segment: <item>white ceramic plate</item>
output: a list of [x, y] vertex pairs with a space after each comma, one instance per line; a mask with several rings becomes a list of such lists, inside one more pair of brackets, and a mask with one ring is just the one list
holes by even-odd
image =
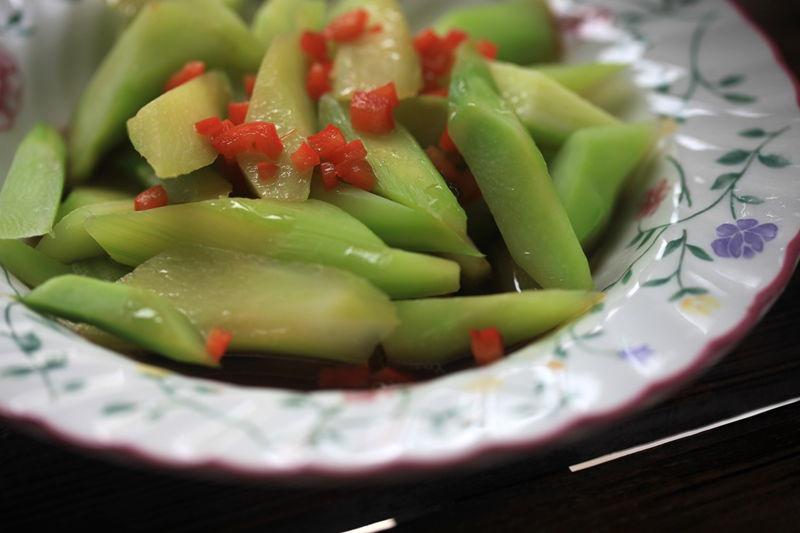
[[[598, 2], [561, 1], [554, 4], [570, 32], [572, 57], [631, 61], [637, 82], [647, 90], [647, 105], [657, 114], [673, 116], [680, 122], [671, 154], [653, 176], [648, 190], [630, 202], [595, 270], [598, 288], [609, 288], [606, 302], [580, 321], [490, 367], [451, 375], [426, 384], [371, 393], [324, 392], [308, 394], [225, 385], [182, 376], [140, 364], [95, 346], [15, 303], [8, 295], [25, 288], [0, 274], [0, 413], [75, 445], [170, 467], [264, 477], [357, 476], [431, 469], [538, 447], [588, 427], [607, 422], [664, 395], [719, 358], [753, 326], [787, 283], [800, 252], [800, 127], [793, 85], [764, 41], [731, 5], [718, 0], [610, 0]], [[0, 1], [0, 170], [6, 170], [14, 146], [36, 118], [63, 124], [83, 82], [90, 73], [104, 37], [92, 30], [102, 19], [93, 0]], [[404, 2], [421, 24], [449, 2]]]

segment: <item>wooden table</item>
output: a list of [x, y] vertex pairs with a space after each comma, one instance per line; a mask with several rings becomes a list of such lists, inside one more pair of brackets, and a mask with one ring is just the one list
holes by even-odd
[[[339, 532], [371, 524], [407, 531], [602, 530], [650, 530], [779, 531], [800, 530], [800, 403], [788, 403], [800, 397], [800, 275], [796, 275], [786, 293], [744, 343], [725, 360], [672, 399], [607, 431], [525, 460], [491, 470], [431, 476], [426, 480], [393, 485], [315, 489], [284, 489], [188, 480], [168, 474], [112, 465], [21, 434], [0, 423], [0, 531], [98, 525], [105, 531], [163, 531], [226, 530]], [[800, 2], [793, 0], [740, 0], [742, 4], [778, 42], [796, 73], [800, 68], [800, 39], [795, 36], [800, 20]], [[579, 465], [613, 453], [747, 414], [752, 416], [613, 460]]]

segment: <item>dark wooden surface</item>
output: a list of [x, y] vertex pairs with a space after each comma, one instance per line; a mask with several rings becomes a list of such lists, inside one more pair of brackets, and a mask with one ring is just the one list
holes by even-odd
[[[315, 489], [288, 489], [181, 478], [172, 474], [110, 464], [62, 447], [28, 437], [0, 422], [0, 531], [34, 530], [96, 525], [113, 531], [343, 531], [391, 518], [399, 523], [395, 531], [549, 531], [624, 530], [800, 531], [800, 404], [791, 405], [572, 474], [568, 466], [800, 396], [800, 274], [795, 276], [786, 293], [742, 345], [706, 375], [669, 400], [632, 419], [568, 445], [511, 464], [487, 470], [434, 475], [422, 480], [389, 485]], [[757, 21], [778, 41], [795, 73], [800, 69], [800, 40], [794, 35], [800, 22], [800, 2], [793, 0], [741, 0]]]

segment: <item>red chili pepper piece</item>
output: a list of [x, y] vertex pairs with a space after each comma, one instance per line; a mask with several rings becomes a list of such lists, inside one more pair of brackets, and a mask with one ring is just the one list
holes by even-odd
[[183, 66], [180, 70], [172, 75], [166, 83], [164, 87], [164, 92], [171, 90], [205, 73], [206, 67], [205, 63], [201, 61], [190, 61]]
[[134, 207], [135, 211], [143, 211], [161, 207], [168, 205], [168, 195], [166, 190], [162, 185], [157, 185], [146, 190], [137, 195], [134, 201]]
[[274, 124], [257, 121], [234, 126], [212, 138], [212, 143], [216, 150], [227, 159], [231, 160], [242, 153], [260, 153], [273, 160], [277, 159], [283, 151], [283, 145]]
[[447, 35], [443, 38], [444, 43], [451, 51], [455, 51], [463, 42], [467, 41], [469, 37], [467, 33], [461, 30], [454, 29], [449, 31]]
[[306, 86], [309, 96], [315, 101], [319, 100], [322, 96], [332, 90], [331, 75], [333, 64], [329, 62], [316, 62], [311, 65], [306, 78]]
[[311, 146], [319, 155], [323, 159], [329, 159], [334, 152], [346, 144], [346, 139], [341, 130], [332, 124], [329, 124], [321, 131], [308, 137], [307, 140]]
[[445, 98], [449, 96], [449, 89], [446, 87], [425, 87], [421, 92], [421, 94], [426, 95], [432, 96], [445, 97]]
[[448, 181], [456, 181], [460, 172], [458, 168], [455, 165], [440, 148], [433, 146], [429, 146], [426, 150], [426, 152], [431, 161], [441, 175]]
[[257, 78], [255, 74], [248, 74], [244, 76], [243, 83], [246, 94], [250, 97], [252, 96], [255, 86]]
[[329, 23], [324, 32], [324, 36], [328, 39], [340, 43], [351, 42], [361, 37], [366, 32], [369, 15], [365, 9], [361, 8], [342, 14]]
[[472, 352], [476, 362], [480, 365], [487, 365], [503, 358], [504, 350], [504, 346], [502, 336], [498, 329], [494, 328], [488, 328], [486, 329], [470, 331]]
[[352, 127], [362, 132], [377, 134], [386, 134], [394, 130], [395, 124], [393, 111], [399, 102], [394, 82], [368, 92], [358, 91], [354, 93], [350, 107]]
[[245, 123], [249, 107], [249, 101], [245, 101], [243, 102], [233, 102], [229, 103], [228, 108], [228, 116], [233, 124], [238, 125]]
[[326, 367], [319, 370], [318, 377], [318, 385], [322, 388], [347, 388], [349, 389], [366, 387], [369, 383], [370, 373], [369, 368], [365, 365], [361, 366]]
[[383, 25], [381, 24], [374, 24], [367, 29], [368, 34], [374, 34], [381, 33], [383, 30]]
[[257, 165], [257, 170], [259, 179], [263, 182], [268, 182], [274, 179], [277, 174], [279, 168], [277, 164], [272, 162], [268, 162], [259, 162]]
[[200, 121], [195, 124], [195, 130], [199, 135], [211, 137], [216, 135], [222, 131], [223, 127], [222, 120], [217, 117], [210, 117]]
[[301, 47], [305, 54], [311, 59], [316, 62], [329, 62], [328, 49], [327, 41], [324, 35], [320, 32], [304, 31], [301, 36]]
[[370, 192], [374, 188], [376, 180], [372, 167], [366, 160], [347, 160], [335, 166], [337, 175], [345, 182], [353, 186]]
[[320, 156], [307, 142], [303, 142], [291, 156], [291, 160], [294, 167], [301, 172], [305, 172], [312, 169], [320, 164]]
[[334, 165], [338, 165], [350, 160], [365, 160], [367, 156], [366, 148], [361, 140], [354, 140], [342, 146], [334, 151], [328, 158]]
[[324, 186], [326, 190], [331, 190], [337, 186], [338, 182], [338, 177], [336, 173], [336, 168], [332, 163], [328, 162], [322, 162], [320, 165], [320, 171]]
[[233, 337], [231, 333], [221, 328], [213, 328], [208, 335], [206, 342], [206, 352], [218, 363], [225, 355], [231, 342]]
[[477, 42], [475, 46], [478, 52], [484, 57], [490, 60], [496, 59], [499, 49], [497, 45], [488, 40], [482, 39]]
[[414, 377], [409, 374], [402, 372], [392, 368], [384, 368], [370, 376], [370, 380], [373, 385], [389, 385], [406, 384], [415, 382]]
[[454, 153], [458, 152], [458, 148], [457, 148], [449, 134], [449, 130], [445, 129], [440, 138], [439, 143], [439, 147], [446, 152]]

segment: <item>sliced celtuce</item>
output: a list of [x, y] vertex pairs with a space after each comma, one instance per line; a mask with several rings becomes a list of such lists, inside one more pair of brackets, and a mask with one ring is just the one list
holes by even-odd
[[34, 127], [25, 137], [16, 152], [10, 169], [0, 191], [0, 239], [16, 239], [42, 235], [50, 231], [56, 217], [65, 180], [66, 152], [64, 142], [59, 133], [49, 126], [41, 124]]
[[588, 127], [619, 124], [617, 119], [564, 87], [545, 74], [529, 68], [520, 67], [516, 65], [494, 62], [489, 64], [494, 80], [502, 95], [509, 103], [523, 124], [537, 142], [549, 145], [562, 145], [574, 131]]
[[107, 281], [117, 281], [131, 272], [131, 268], [117, 263], [108, 257], [104, 256], [77, 261], [71, 264], [70, 266], [74, 274], [86, 277]]
[[325, 95], [320, 101], [320, 128], [332, 123], [343, 132], [348, 140], [362, 139], [367, 152], [367, 159], [373, 168], [376, 178], [375, 193], [411, 208], [427, 212], [443, 222], [460, 235], [466, 235], [466, 215], [443, 178], [430, 161], [426, 154], [408, 131], [399, 124], [391, 134], [381, 135], [357, 134], [351, 124], [348, 111], [330, 95]]
[[57, 261], [19, 240], [0, 240], [0, 264], [21, 281], [30, 287], [35, 287], [52, 278], [71, 273], [70, 267]]
[[247, 115], [247, 122], [258, 121], [274, 123], [279, 135], [283, 138], [284, 149], [277, 163], [279, 168], [275, 178], [267, 180], [260, 179], [257, 164], [265, 159], [256, 155], [243, 155], [238, 158], [239, 164], [253, 191], [260, 197], [283, 200], [300, 201], [307, 199], [309, 194], [311, 171], [300, 172], [293, 166], [290, 157], [310, 134], [315, 133], [316, 119], [315, 110], [305, 88], [306, 59], [300, 47], [300, 37], [293, 33], [279, 36], [274, 39], [261, 65]]
[[295, 33], [303, 30], [320, 31], [325, 23], [326, 6], [324, 0], [269, 0], [262, 3], [253, 18], [252, 33], [268, 48], [277, 35]]
[[133, 201], [124, 200], [97, 204], [87, 205], [71, 212], [55, 225], [51, 233], [43, 237], [35, 248], [50, 257], [64, 263], [70, 263], [84, 259], [88, 259], [105, 255], [103, 250], [86, 230], [85, 224], [87, 220], [95, 216], [129, 211], [133, 212]]
[[605, 228], [613, 212], [614, 205], [627, 177], [632, 173], [658, 139], [659, 125], [651, 123], [640, 123], [586, 128], [572, 135], [550, 166], [556, 189], [569, 217], [576, 235], [584, 247], [588, 248], [595, 242]]
[[627, 68], [625, 64], [617, 63], [586, 63], [584, 64], [562, 64], [542, 65], [535, 67], [535, 70], [554, 80], [567, 89], [587, 99], [591, 99], [591, 94], [596, 88], [622, 72]]
[[395, 0], [344, 0], [339, 3], [331, 14], [331, 18], [356, 9], [363, 8], [369, 13], [368, 27], [381, 27], [379, 32], [369, 32], [352, 42], [339, 45], [335, 58], [333, 71], [334, 92], [339, 98], [349, 99], [355, 91], [368, 91], [394, 81], [399, 99], [415, 96], [422, 86], [422, 77], [420, 64], [413, 43], [411, 31], [400, 7]]
[[448, 117], [448, 105], [447, 98], [430, 95], [421, 95], [401, 101], [395, 111], [395, 117], [414, 137], [421, 147], [438, 146], [442, 134], [446, 129]]
[[206, 352], [203, 338], [191, 322], [166, 299], [147, 291], [133, 287], [72, 275], [67, 275], [50, 280], [21, 299], [24, 304], [35, 310], [69, 320], [97, 326], [107, 332], [135, 343], [142, 348], [181, 362], [209, 366], [218, 366], [218, 362], [211, 358]]
[[168, 250], [144, 263], [122, 281], [126, 284], [153, 292], [169, 300], [206, 334], [214, 328], [222, 328], [233, 335], [229, 350], [243, 352], [264, 352], [320, 358], [352, 363], [365, 363], [377, 346], [397, 325], [396, 313], [393, 305], [385, 295], [363, 279], [342, 270], [318, 265], [280, 262], [260, 256], [204, 247], [183, 247]]
[[165, 93], [149, 103], [127, 122], [128, 133], [133, 146], [150, 164], [159, 178], [172, 178], [190, 173], [213, 163], [219, 155], [208, 139], [195, 131], [195, 123], [210, 117], [224, 118], [231, 95], [230, 85], [225, 75], [218, 72], [209, 72]]
[[449, 30], [458, 29], [465, 31], [474, 39], [485, 39], [498, 46], [498, 59], [524, 65], [552, 61], [557, 58], [561, 50], [561, 40], [557, 20], [551, 11], [546, 0], [508, 0], [499, 2], [484, 3], [480, 5], [457, 7], [449, 10], [434, 24], [439, 33], [446, 34]]
[[217, 0], [171, 0], [148, 2], [116, 42], [96, 72], [82, 96], [72, 120], [69, 139], [70, 178], [78, 182], [87, 179], [102, 155], [125, 138], [125, 122], [147, 103], [161, 94], [169, 77], [186, 63], [195, 60], [204, 61], [209, 69], [220, 68], [242, 73], [256, 71], [265, 50], [237, 15]]
[[361, 223], [334, 206], [319, 201], [289, 202], [270, 200], [223, 199], [161, 208], [147, 211], [115, 214], [94, 217], [85, 224], [91, 236], [119, 263], [136, 266], [169, 248], [186, 243], [221, 248], [270, 257], [279, 260], [315, 263], [341, 268], [362, 276], [395, 298], [407, 298], [450, 293], [458, 289], [459, 266], [449, 261], [390, 248]]
[[393, 364], [415, 366], [443, 364], [467, 355], [470, 348], [470, 331], [496, 327], [500, 331], [507, 346], [534, 338], [580, 315], [601, 300], [602, 295], [598, 293], [579, 291], [545, 290], [482, 296], [417, 300], [396, 303], [400, 325], [383, 343], [388, 360]]
[[461, 254], [482, 257], [482, 255], [468, 239], [459, 235], [449, 228], [440, 220], [421, 210], [413, 209], [378, 195], [342, 183], [332, 190], [327, 190], [319, 180], [313, 180], [311, 197], [335, 205], [363, 223], [387, 244], [394, 247], [416, 251]]
[[82, 186], [73, 189], [67, 197], [61, 204], [58, 211], [57, 222], [75, 210], [86, 206], [129, 199], [133, 203], [133, 197], [126, 192], [111, 188]]

